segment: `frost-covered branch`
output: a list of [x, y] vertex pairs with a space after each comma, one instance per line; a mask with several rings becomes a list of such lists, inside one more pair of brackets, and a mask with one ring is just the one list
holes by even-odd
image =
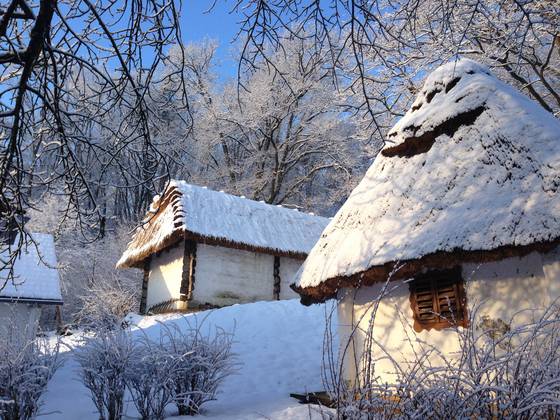
[[[516, 316], [528, 319], [520, 312], [510, 320], [494, 319], [480, 312], [480, 306], [470, 307], [468, 328], [451, 326], [447, 333], [447, 340], [457, 340], [453, 351], [423, 341], [412, 330], [407, 314], [401, 314], [393, 321], [403, 332], [399, 351], [389, 350], [379, 339], [375, 321], [379, 304], [390, 305], [386, 298], [392, 292], [388, 288], [361, 313], [363, 318], [351, 320], [355, 327], [340, 345], [339, 364], [331, 365], [326, 382], [330, 393], [337, 400], [339, 418], [357, 419], [414, 418], [531, 418], [556, 417], [560, 411], [560, 380], [559, 369], [560, 321], [557, 302], [544, 309], [529, 312], [537, 315], [532, 321], [516, 322]], [[341, 368], [342, 359], [347, 364], [356, 364], [355, 377], [344, 379]], [[332, 360], [332, 338], [326, 337], [326, 352]], [[366, 330], [357, 326], [365, 324], [370, 325]], [[390, 288], [400, 287], [395, 284], [387, 283]], [[352, 370], [352, 365], [345, 368]]]
[[[159, 120], [153, 92], [173, 77], [175, 73], [160, 74], [170, 46], [181, 49], [178, 3], [137, 0], [124, 3], [113, 0], [94, 2], [87, 0], [41, 0], [35, 3], [25, 0], [9, 0], [0, 10], [0, 163], [0, 222], [1, 250], [8, 248], [8, 257], [0, 260], [0, 269], [10, 268], [22, 246], [21, 242], [7, 247], [5, 238], [15, 231], [26, 239], [23, 214], [47, 189], [65, 198], [67, 209], [61, 217], [73, 220], [86, 241], [104, 236], [108, 216], [109, 192], [125, 194], [128, 188], [135, 188], [134, 206], [143, 210], [152, 192], [158, 189], [169, 158], [155, 146], [154, 127]], [[175, 84], [176, 94], [187, 108], [185, 87], [179, 78]], [[117, 182], [114, 176], [115, 172], [128, 175]]]
[[376, 1], [342, 0], [323, 2], [304, 0], [238, 0], [233, 9], [242, 17], [239, 38], [243, 43], [240, 67], [257, 71], [264, 62], [283, 78], [284, 74], [271, 57], [294, 38], [311, 40], [310, 54], [320, 55], [326, 49], [330, 51], [329, 58], [331, 68], [350, 76], [349, 88], [361, 97], [360, 112], [366, 112], [371, 121], [371, 129], [378, 136], [385, 137], [387, 125], [385, 118], [400, 115], [418, 88], [423, 72], [459, 55], [471, 56], [497, 69], [502, 69], [502, 76], [517, 85], [546, 109], [558, 115], [560, 108], [559, 96], [560, 88], [559, 22], [560, 6], [553, 0], [457, 1], [453, 2], [400, 0], [396, 1]]

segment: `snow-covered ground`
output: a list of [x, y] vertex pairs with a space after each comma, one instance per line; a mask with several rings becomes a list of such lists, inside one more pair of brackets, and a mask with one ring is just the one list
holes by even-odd
[[[300, 405], [288, 396], [292, 392], [318, 391], [323, 389], [321, 378], [322, 350], [326, 312], [332, 313], [333, 303], [304, 307], [296, 299], [287, 301], [263, 302], [234, 306], [187, 315], [164, 315], [148, 317], [133, 316], [129, 318], [138, 326], [133, 328], [136, 334], [141, 333], [140, 329], [151, 336], [159, 335], [160, 322], [191, 326], [202, 321], [205, 328], [221, 327], [227, 331], [234, 331], [234, 349], [240, 365], [237, 373], [225, 380], [217, 400], [204, 405], [204, 412], [196, 418], [218, 420], [249, 419], [321, 419], [317, 406]], [[97, 419], [96, 411], [87, 390], [78, 379], [77, 365], [69, 351], [64, 354], [67, 359], [63, 367], [55, 374], [44, 396], [44, 403], [40, 410], [41, 417], [49, 419]], [[131, 401], [126, 404], [126, 415], [133, 418], [137, 414]], [[78, 337], [72, 336], [65, 341], [70, 348], [78, 345]], [[170, 406], [169, 416], [173, 415], [174, 406]]]

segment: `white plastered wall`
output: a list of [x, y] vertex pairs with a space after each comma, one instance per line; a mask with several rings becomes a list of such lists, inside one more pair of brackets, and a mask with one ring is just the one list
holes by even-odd
[[35, 304], [13, 303], [0, 302], [0, 340], [5, 340], [9, 337], [18, 340], [25, 340], [33, 338], [35, 336], [41, 311], [40, 306]]
[[560, 297], [560, 246], [553, 251], [543, 256], [543, 270], [548, 281], [549, 287], [549, 291], [550, 299], [554, 299]]
[[184, 242], [177, 243], [177, 245], [162, 252], [156, 256], [151, 257], [147, 296], [147, 310], [154, 305], [173, 299], [180, 298], [180, 287], [182, 278], [182, 274], [184, 247]]
[[286, 257], [280, 257], [280, 280], [281, 278], [280, 287], [280, 300], [289, 299], [295, 299], [300, 296], [289, 287], [293, 283], [293, 279], [296, 273], [301, 266], [304, 260], [300, 260]]
[[273, 277], [274, 257], [270, 255], [202, 244], [197, 244], [195, 279], [193, 297], [193, 302], [200, 304], [209, 303], [213, 305], [223, 306], [237, 303], [252, 302], [262, 300], [271, 300], [273, 296]]
[[[395, 380], [393, 363], [389, 361], [388, 355], [402, 365], [405, 360], [413, 360], [413, 350], [420, 347], [419, 341], [425, 342], [449, 357], [454, 352], [458, 350], [457, 334], [451, 329], [424, 331], [417, 333], [412, 329], [413, 319], [408, 285], [402, 281], [396, 281], [386, 284], [380, 284], [359, 289], [345, 289], [339, 292], [340, 302], [338, 306], [339, 332], [341, 349], [350, 343], [344, 355], [344, 379], [351, 381], [355, 378], [356, 366], [359, 362], [370, 321], [376, 307], [373, 335], [376, 342], [370, 350], [376, 362], [376, 373], [389, 383]], [[480, 265], [468, 264], [463, 265], [463, 277], [466, 282], [466, 292], [469, 308], [476, 306], [478, 316], [487, 315], [492, 319], [500, 319], [513, 325], [527, 322], [538, 316], [541, 310], [560, 297], [560, 256], [558, 251], [543, 256], [535, 252], [522, 258], [512, 258]], [[430, 361], [436, 365], [442, 362], [435, 354]], [[377, 307], [374, 303], [384, 290], [384, 297]], [[353, 329], [353, 339], [348, 341]]]

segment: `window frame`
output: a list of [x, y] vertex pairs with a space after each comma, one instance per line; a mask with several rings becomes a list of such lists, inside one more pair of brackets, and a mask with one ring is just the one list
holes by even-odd
[[[463, 327], [468, 327], [468, 316], [466, 296], [462, 274], [461, 266], [456, 266], [449, 269], [442, 269], [432, 270], [416, 275], [409, 283], [410, 301], [414, 322], [414, 331], [419, 332], [432, 329], [439, 330], [460, 326]], [[443, 298], [447, 298], [444, 294], [450, 292], [442, 289], [449, 289], [451, 285], [453, 288], [453, 296], [448, 297], [454, 299], [457, 305], [456, 308], [451, 307], [451, 311], [442, 310], [440, 305]], [[426, 296], [431, 294], [432, 311], [429, 313], [435, 315], [430, 319], [421, 319], [422, 308], [425, 311], [427, 301]], [[424, 309], [419, 306], [419, 293], [423, 294]], [[448, 312], [456, 314], [455, 318], [442, 316], [439, 314]], [[426, 290], [429, 284], [429, 291]]]

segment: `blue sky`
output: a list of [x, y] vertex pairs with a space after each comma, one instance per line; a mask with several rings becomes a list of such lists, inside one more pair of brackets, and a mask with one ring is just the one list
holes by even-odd
[[215, 7], [209, 12], [205, 13], [212, 4], [212, 0], [185, 0], [182, 6], [182, 14], [181, 18], [183, 39], [185, 43], [200, 41], [206, 38], [213, 39], [219, 42], [219, 48], [217, 52], [217, 57], [219, 66], [218, 71], [224, 77], [235, 77], [237, 70], [237, 63], [234, 56], [232, 58], [232, 41], [236, 34], [239, 28], [238, 22], [240, 19], [236, 13], [230, 13], [233, 2], [225, 0], [217, 0]]

